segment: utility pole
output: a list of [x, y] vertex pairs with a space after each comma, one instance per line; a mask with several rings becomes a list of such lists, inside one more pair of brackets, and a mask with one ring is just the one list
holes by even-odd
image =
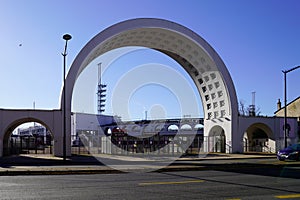
[[288, 70], [284, 70], [282, 71], [284, 74], [284, 124], [283, 128], [284, 132], [284, 145], [285, 149], [287, 147], [287, 143], [288, 133], [290, 129], [290, 127], [287, 122], [287, 73], [288, 73], [299, 68], [300, 68], [300, 66], [297, 66], [293, 68]]
[[64, 53], [62, 53], [63, 59], [63, 92], [64, 90], [63, 97], [63, 159], [65, 162], [66, 158], [66, 61], [67, 51], [67, 47], [68, 39], [69, 41], [72, 37], [72, 36], [68, 34], [64, 34], [66, 35], [63, 35], [63, 39], [65, 40], [65, 44]]

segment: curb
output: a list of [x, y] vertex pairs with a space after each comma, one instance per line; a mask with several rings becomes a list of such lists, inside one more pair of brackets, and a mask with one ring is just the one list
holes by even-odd
[[[165, 172], [188, 171], [199, 171], [197, 170], [204, 171], [211, 170], [222, 171], [226, 171], [255, 170], [265, 170], [270, 168], [270, 165], [273, 170], [283, 170], [290, 166], [284, 164], [276, 165], [254, 164], [240, 163], [242, 164], [220, 164], [222, 165], [215, 164], [209, 165], [202, 164], [204, 165], [196, 164], [172, 165], [162, 168], [152, 170], [151, 172], [159, 172], [157, 173]], [[18, 176], [23, 175], [21, 176], [32, 175], [73, 175], [102, 174], [116, 174], [136, 172], [143, 172], [143, 170], [139, 171], [139, 169], [134, 169], [121, 171], [119, 170], [107, 167], [108, 168], [92, 169], [75, 169], [77, 168], [71, 169], [70, 168], [60, 169], [46, 168], [37, 170], [33, 169], [25, 168], [22, 170], [15, 170], [13, 169], [0, 171], [0, 176]], [[300, 167], [293, 168], [294, 173], [298, 173], [300, 176]], [[296, 166], [300, 166], [299, 164]]]
[[0, 172], [0, 176], [16, 176], [41, 175], [69, 175], [92, 174], [108, 174], [125, 173], [117, 170], [113, 170], [113, 169], [111, 170], [54, 170], [44, 171], [36, 170], [18, 171], [11, 171], [13, 170], [2, 171]]

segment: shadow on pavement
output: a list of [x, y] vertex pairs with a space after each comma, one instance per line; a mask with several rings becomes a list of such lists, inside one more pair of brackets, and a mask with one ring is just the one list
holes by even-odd
[[[16, 166], [33, 167], [33, 170], [37, 170], [34, 167], [53, 167], [57, 170], [56, 166], [74, 166], [74, 173], [82, 169], [76, 169], [77, 165], [84, 167], [90, 165], [103, 168], [102, 173], [107, 173], [111, 171], [117, 171], [112, 169], [106, 169], [108, 168], [104, 163], [111, 163], [115, 165], [128, 165], [133, 167], [137, 165], [154, 166], [160, 166], [163, 168], [156, 170], [157, 172], [178, 171], [212, 170], [256, 175], [266, 176], [281, 177], [300, 179], [300, 162], [282, 162], [278, 163], [275, 159], [272, 163], [262, 163], [254, 161], [249, 162], [249, 159], [242, 159], [238, 158], [238, 162], [232, 163], [232, 159], [237, 159], [232, 157], [227, 163], [228, 159], [218, 158], [222, 160], [222, 163], [216, 162], [212, 160], [208, 159], [204, 162], [200, 159], [189, 159], [182, 161], [169, 164], [162, 162], [139, 160], [135, 160], [131, 161], [127, 160], [113, 160], [109, 158], [102, 159], [101, 162], [97, 158], [90, 155], [74, 155], [68, 158], [65, 161], [61, 158], [52, 156], [20, 155], [16, 156], [4, 157], [0, 158], [0, 167], [8, 170], [15, 169]], [[100, 169], [94, 169], [95, 173], [100, 171]]]
[[95, 158], [91, 156], [78, 155], [69, 157], [65, 160], [62, 159], [64, 158], [53, 157], [47, 156], [49, 157], [30, 156], [26, 155], [20, 155], [16, 156], [0, 157], [0, 167], [4, 168], [8, 168], [12, 166], [49, 166], [70, 165], [104, 165]]
[[[204, 168], [202, 169], [208, 170], [212, 170], [228, 172], [257, 175], [266, 176], [280, 177], [291, 178], [300, 179], [300, 162], [293, 162], [292, 160], [292, 162], [285, 164], [284, 163], [279, 165], [273, 164], [250, 163], [235, 163], [215, 164], [217, 163], [212, 164], [200, 163], [202, 162], [196, 163], [192, 163], [193, 166], [200, 166]], [[182, 164], [176, 163], [177, 166]]]

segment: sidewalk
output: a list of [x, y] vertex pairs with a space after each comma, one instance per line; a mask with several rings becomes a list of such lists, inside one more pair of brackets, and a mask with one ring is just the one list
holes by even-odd
[[[62, 158], [51, 156], [53, 155], [37, 155], [33, 154], [29, 155], [23, 155], [0, 158], [0, 175], [51, 175], [74, 174], [116, 173], [122, 173], [125, 171], [135, 171], [141, 169], [148, 169], [152, 171], [166, 171], [199, 170], [206, 168], [201, 165], [201, 161], [224, 160], [224, 162], [236, 159], [246, 159], [275, 158], [275, 154], [265, 155], [225, 154], [219, 154], [215, 153], [213, 154], [209, 154], [205, 157], [201, 155], [197, 157], [193, 156], [175, 159], [177, 160], [174, 164], [164, 166], [164, 161], [168, 162], [170, 158], [166, 157], [162, 158], [163, 161], [159, 161], [143, 157], [117, 156], [106, 155], [100, 154], [98, 159], [89, 155], [79, 155], [73, 156], [64, 161]], [[98, 160], [109, 160], [113, 165], [106, 166]], [[115, 169], [114, 166], [118, 166]], [[123, 170], [119, 170], [117, 169], [125, 169]]]

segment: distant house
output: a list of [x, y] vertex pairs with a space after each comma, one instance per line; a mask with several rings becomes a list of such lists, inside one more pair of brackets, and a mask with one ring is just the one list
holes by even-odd
[[[299, 119], [297, 120], [299, 123], [300, 119], [300, 97], [297, 98], [291, 102], [287, 104], [287, 116], [290, 117], [296, 117]], [[277, 111], [274, 112], [275, 116], [280, 117], [284, 117], [284, 105], [283, 107], [281, 103], [279, 98], [277, 105]]]
[[[298, 138], [300, 138], [300, 104], [300, 95], [299, 97], [287, 104], [286, 107], [287, 113], [287, 117], [293, 117], [297, 118], [298, 125], [298, 129], [297, 134], [298, 132]], [[276, 117], [284, 117], [284, 105], [282, 106], [280, 99], [278, 99], [277, 106], [277, 111], [274, 113]]]

